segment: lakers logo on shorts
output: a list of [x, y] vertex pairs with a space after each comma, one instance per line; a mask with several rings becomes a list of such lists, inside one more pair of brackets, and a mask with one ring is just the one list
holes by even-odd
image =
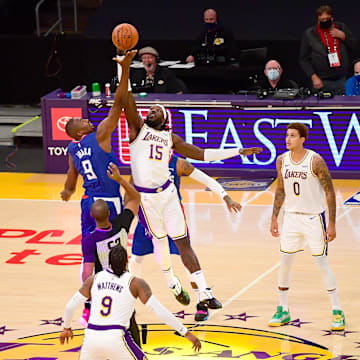
[[[146, 324], [141, 326], [140, 332], [142, 336], [143, 350], [150, 359], [188, 360], [192, 358], [199, 360], [204, 359], [229, 359], [260, 360], [271, 358], [272, 360], [317, 359], [326, 360], [332, 358], [332, 354], [324, 347], [300, 338], [274, 332], [230, 326], [210, 325], [202, 324], [186, 325], [201, 340], [202, 346], [200, 353], [194, 353], [189, 342], [184, 338], [178, 335], [166, 325], [160, 324]], [[0, 359], [27, 359], [56, 360], [60, 359], [73, 360], [78, 359], [84, 331], [80, 330], [74, 330], [74, 339], [67, 344], [62, 346], [59, 342], [59, 332], [44, 334], [28, 337], [12, 342], [0, 343]]]

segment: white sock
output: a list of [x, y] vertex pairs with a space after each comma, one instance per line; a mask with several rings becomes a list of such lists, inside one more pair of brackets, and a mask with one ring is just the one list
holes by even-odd
[[156, 238], [152, 239], [154, 250], [154, 255], [167, 281], [169, 288], [173, 288], [176, 284], [178, 282], [174, 275], [172, 265], [169, 246], [167, 237], [160, 240]]
[[167, 281], [168, 285], [169, 288], [173, 288], [175, 285], [177, 281], [176, 281], [173, 270], [171, 264], [170, 267], [167, 269], [162, 269], [162, 273], [163, 273]]
[[280, 289], [278, 290], [279, 296], [279, 305], [282, 306], [284, 312], [285, 311], [289, 311], [288, 302], [288, 296], [289, 290], [280, 290]]
[[337, 289], [337, 284], [335, 276], [328, 262], [328, 258], [325, 256], [315, 257], [315, 261], [319, 268], [325, 286], [329, 295], [333, 311], [334, 310], [339, 310], [341, 309], [340, 302]]
[[208, 287], [202, 270], [199, 270], [191, 274], [193, 278], [195, 283], [197, 284], [198, 288], [199, 291], [201, 292], [205, 291]]
[[341, 307], [339, 298], [338, 294], [337, 289], [332, 289], [334, 290], [327, 291], [329, 295], [332, 306], [332, 310], [341, 310]]

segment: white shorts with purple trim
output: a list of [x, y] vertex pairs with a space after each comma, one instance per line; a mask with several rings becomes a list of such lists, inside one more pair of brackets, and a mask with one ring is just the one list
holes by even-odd
[[286, 253], [295, 253], [304, 250], [306, 243], [309, 245], [313, 256], [327, 256], [327, 242], [325, 232], [326, 232], [325, 213], [317, 214], [309, 214], [301, 213], [285, 212], [284, 215], [283, 225], [280, 234], [280, 251]]
[[114, 360], [146, 360], [147, 358], [143, 352], [134, 341], [128, 331], [123, 328], [115, 329], [109, 325], [109, 329], [105, 326], [103, 326], [97, 330], [86, 328], [83, 343], [80, 354], [79, 360], [105, 360], [109, 359]]
[[157, 193], [147, 193], [141, 192], [141, 201], [138, 216], [141, 223], [150, 234], [157, 239], [162, 239], [168, 235], [175, 241], [186, 236], [187, 236], [187, 229], [184, 215], [175, 185], [172, 183], [164, 190]]

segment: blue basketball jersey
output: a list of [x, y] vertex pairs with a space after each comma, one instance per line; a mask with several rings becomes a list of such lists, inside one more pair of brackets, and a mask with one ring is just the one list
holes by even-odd
[[171, 176], [171, 180], [173, 181], [176, 187], [180, 201], [181, 201], [182, 198], [180, 192], [180, 177], [177, 175], [176, 166], [178, 158], [179, 157], [173, 154], [170, 160], [169, 164], [169, 168]]
[[117, 164], [117, 160], [114, 152], [112, 151], [108, 153], [101, 149], [96, 138], [96, 131], [85, 136], [79, 141], [73, 140], [68, 146], [68, 152], [72, 157], [74, 165], [77, 170], [82, 177], [84, 182], [83, 186], [85, 190], [85, 195], [109, 197], [120, 197], [120, 185], [115, 181], [109, 178], [107, 174], [107, 169], [110, 162]]

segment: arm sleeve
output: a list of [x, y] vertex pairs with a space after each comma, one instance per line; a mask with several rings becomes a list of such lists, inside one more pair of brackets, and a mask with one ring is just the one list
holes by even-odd
[[187, 332], [188, 331], [186, 327], [177, 320], [175, 316], [171, 313], [156, 299], [154, 295], [151, 295], [145, 305], [152, 311], [162, 320], [168, 325], [178, 332], [182, 335], [184, 336]]
[[190, 173], [189, 177], [203, 184], [211, 189], [211, 191], [215, 192], [222, 200], [227, 194], [223, 187], [214, 179], [209, 176], [203, 172], [195, 168], [191, 174]]
[[240, 149], [241, 148], [232, 148], [230, 149], [205, 149], [204, 152], [204, 161], [209, 161], [222, 160], [234, 157], [241, 154], [239, 153]]
[[112, 221], [113, 225], [114, 225], [120, 229], [123, 228], [125, 228], [126, 232], [128, 233], [130, 229], [131, 224], [134, 218], [134, 216], [133, 212], [129, 209], [125, 208], [122, 213], [116, 216]]
[[87, 298], [83, 296], [78, 290], [71, 299], [66, 305], [63, 317], [64, 323], [64, 328], [70, 328], [71, 322], [74, 315], [75, 311], [79, 305], [83, 304], [86, 302]]

